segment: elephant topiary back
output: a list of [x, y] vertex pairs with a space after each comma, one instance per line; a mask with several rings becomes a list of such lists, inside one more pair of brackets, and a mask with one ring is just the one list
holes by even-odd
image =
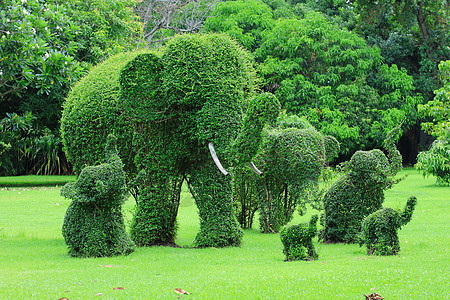
[[131, 143], [132, 132], [129, 128], [129, 124], [122, 114], [123, 110], [120, 96], [119, 75], [122, 68], [140, 52], [131, 52], [116, 55], [95, 67], [72, 88], [63, 105], [61, 124], [61, 133], [66, 155], [78, 174], [84, 166], [95, 164], [104, 160], [104, 151], [108, 134], [113, 133], [117, 136], [119, 153], [124, 162], [126, 172], [129, 174], [134, 172], [134, 152]]

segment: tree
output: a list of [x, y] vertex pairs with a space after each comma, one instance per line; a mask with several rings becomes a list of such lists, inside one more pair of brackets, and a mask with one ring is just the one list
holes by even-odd
[[159, 45], [176, 34], [191, 32], [198, 32], [206, 18], [211, 15], [212, 10], [219, 1], [217, 0], [140, 0], [135, 8], [137, 14], [141, 19], [144, 29], [144, 33], [143, 37], [147, 46]]
[[308, 13], [304, 19], [279, 19], [273, 29], [264, 32], [263, 43], [255, 52], [256, 60], [261, 62], [260, 71], [264, 78], [264, 88], [275, 93], [285, 109], [289, 112], [304, 116], [322, 133], [336, 137], [341, 144], [341, 154], [349, 154], [358, 149], [368, 149], [380, 146], [388, 131], [405, 119], [405, 128], [416, 122], [416, 105], [421, 99], [413, 93], [413, 80], [404, 69], [399, 69], [394, 65], [390, 67], [385, 65], [378, 49], [368, 46], [366, 42], [355, 34], [329, 23], [324, 16], [318, 13]]
[[16, 97], [20, 98], [31, 92], [37, 94], [50, 94], [57, 87], [69, 84], [77, 79], [81, 74], [81, 69], [78, 62], [74, 58], [75, 49], [74, 40], [77, 27], [70, 19], [66, 8], [61, 6], [36, 0], [20, 1], [14, 0], [10, 1], [1, 1], [0, 21], [0, 49], [1, 53], [0, 68], [0, 102], [7, 102]]
[[429, 133], [437, 137], [431, 146], [429, 150], [419, 153], [415, 167], [422, 172], [424, 176], [433, 175], [437, 177], [437, 184], [450, 184], [450, 60], [440, 63], [439, 68], [441, 73], [440, 78], [443, 83], [443, 87], [435, 91], [435, 98], [424, 105], [419, 106], [419, 111], [422, 116], [430, 121], [422, 123], [422, 128]]
[[450, 25], [449, 21], [450, 7], [448, 0], [401, 0], [397, 1], [385, 0], [378, 1], [362, 0], [355, 0], [355, 6], [359, 16], [359, 21], [357, 27], [359, 33], [367, 39], [370, 44], [379, 46], [388, 64], [397, 64], [408, 69], [409, 74], [414, 74], [416, 88], [424, 95], [426, 100], [431, 100], [433, 96], [432, 91], [438, 88], [437, 74], [439, 61], [450, 59], [450, 48], [445, 46], [450, 43]]
[[450, 126], [450, 60], [443, 61], [439, 64], [440, 78], [443, 85], [440, 89], [435, 90], [435, 95], [434, 99], [423, 105], [419, 105], [418, 109], [421, 117], [428, 121], [422, 123], [422, 129], [432, 135], [437, 137], [446, 134], [446, 132]]
[[0, 2], [0, 50], [1, 54], [0, 65], [0, 115], [9, 112], [24, 113], [31, 110], [37, 118], [37, 124], [55, 130], [58, 126], [62, 103], [72, 83], [78, 80], [84, 72], [113, 53], [121, 52], [135, 47], [141, 29], [131, 9], [132, 0], [121, 0], [107, 1], [95, 0], [91, 1], [73, 0], [61, 4], [57, 1], [29, 0], [8, 0]]

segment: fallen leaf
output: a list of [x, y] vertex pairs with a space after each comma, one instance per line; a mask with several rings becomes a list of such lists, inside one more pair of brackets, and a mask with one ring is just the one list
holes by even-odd
[[98, 293], [94, 296], [102, 296], [104, 294], [102, 293]]
[[126, 288], [122, 287], [117, 287], [113, 288], [113, 290], [123, 290]]
[[64, 297], [59, 299], [57, 300], [70, 300], [68, 298]]
[[189, 295], [190, 293], [179, 288], [176, 288], [175, 291], [176, 293], [181, 294], [185, 294]]
[[110, 267], [114, 267], [111, 265], [100, 265], [100, 264], [97, 266], [105, 267], [109, 268]]

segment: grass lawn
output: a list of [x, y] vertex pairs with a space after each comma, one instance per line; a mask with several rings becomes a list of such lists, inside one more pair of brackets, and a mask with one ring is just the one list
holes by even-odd
[[[285, 262], [279, 235], [263, 235], [256, 229], [246, 230], [242, 246], [238, 248], [223, 248], [189, 249], [198, 229], [198, 220], [196, 208], [187, 192], [183, 196], [179, 211], [179, 227], [177, 243], [186, 248], [172, 248], [162, 247], [140, 248], [128, 256], [101, 258], [78, 259], [69, 257], [61, 233], [62, 221], [70, 201], [60, 197], [58, 187], [26, 188], [12, 187], [0, 189], [0, 299], [57, 299], [65, 297], [69, 299], [176, 299], [180, 296], [173, 291], [179, 287], [192, 295], [181, 295], [183, 299], [365, 299], [364, 294], [378, 293], [387, 299], [449, 299], [449, 219], [450, 186], [436, 187], [434, 178], [423, 178], [415, 169], [405, 169], [402, 174], [408, 173], [408, 177], [386, 193], [385, 207], [403, 208], [409, 196], [416, 195], [418, 203], [411, 222], [400, 231], [401, 250], [398, 256], [381, 257], [367, 256], [364, 248], [357, 245], [327, 244], [315, 243], [320, 260], [307, 262]], [[131, 200], [123, 207], [129, 220], [135, 203]], [[307, 216], [296, 216], [293, 223], [309, 221], [311, 210]], [[4, 186], [4, 178], [0, 178], [0, 186]]]

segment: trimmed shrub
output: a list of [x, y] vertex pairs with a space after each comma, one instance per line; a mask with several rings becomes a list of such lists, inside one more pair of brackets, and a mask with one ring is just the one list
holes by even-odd
[[242, 226], [246, 228], [251, 227], [255, 211], [259, 208], [260, 220], [260, 227], [263, 233], [277, 233], [280, 228], [291, 220], [297, 206], [302, 214], [306, 208], [306, 203], [314, 204], [318, 201], [315, 197], [318, 192], [318, 183], [328, 159], [324, 142], [328, 141], [329, 152], [331, 156], [338, 153], [339, 145], [336, 139], [322, 135], [314, 129], [307, 120], [294, 115], [290, 116], [281, 113], [274, 127], [265, 127], [263, 134], [262, 143], [254, 161], [263, 174], [259, 176], [248, 172], [249, 167], [235, 170], [233, 186], [238, 216]]
[[402, 212], [391, 208], [383, 208], [371, 214], [364, 219], [362, 223], [362, 229], [359, 238], [359, 246], [366, 245], [368, 254], [385, 255], [396, 255], [400, 250], [400, 246], [397, 231], [411, 220], [413, 212], [417, 203], [417, 199], [413, 196], [408, 199], [406, 206]]
[[315, 188], [317, 186], [321, 173], [326, 164], [325, 157], [325, 150], [322, 137], [317, 131], [312, 128], [304, 129], [288, 128], [266, 130], [263, 140], [260, 151], [255, 159], [255, 163], [260, 167], [263, 174], [256, 178], [259, 199], [260, 225], [262, 233], [274, 233], [279, 232], [280, 228], [291, 220], [293, 213], [300, 202], [300, 200], [304, 200], [306, 190]]
[[314, 214], [311, 218], [310, 222], [291, 226], [283, 229], [280, 233], [280, 237], [284, 247], [283, 252], [286, 257], [286, 261], [301, 260], [314, 260], [318, 259], [318, 255], [314, 247], [312, 240], [317, 234], [317, 225], [318, 216]]
[[127, 196], [125, 173], [116, 148], [116, 138], [110, 135], [105, 148], [106, 163], [96, 166], [89, 166], [82, 169], [77, 181], [66, 184], [61, 190], [61, 195], [72, 200], [65, 215], [62, 231], [65, 241], [69, 249], [69, 255], [77, 257], [99, 257], [132, 253], [134, 245], [126, 233], [121, 207]]

